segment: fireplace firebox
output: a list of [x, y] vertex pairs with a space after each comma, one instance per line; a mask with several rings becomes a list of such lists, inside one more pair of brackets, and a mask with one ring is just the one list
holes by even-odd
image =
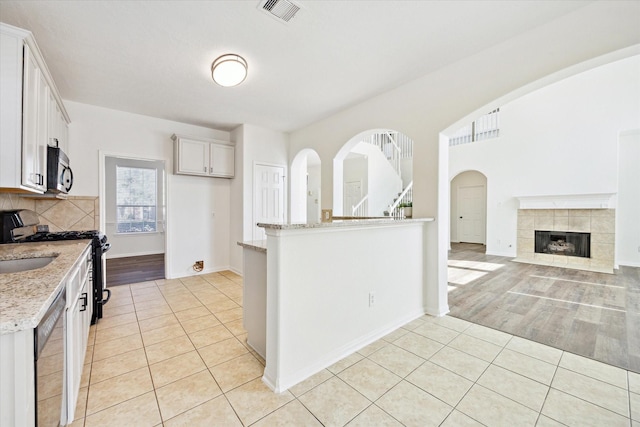
[[540, 253], [590, 258], [590, 241], [591, 233], [555, 231], [549, 231], [535, 230], [535, 252]]

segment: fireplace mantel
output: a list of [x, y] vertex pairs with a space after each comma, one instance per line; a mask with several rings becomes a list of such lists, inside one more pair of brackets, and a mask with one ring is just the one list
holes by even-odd
[[519, 201], [519, 209], [611, 209], [615, 208], [615, 197], [616, 193], [602, 193], [600, 194], [557, 195], [539, 196], [526, 196], [516, 197]]

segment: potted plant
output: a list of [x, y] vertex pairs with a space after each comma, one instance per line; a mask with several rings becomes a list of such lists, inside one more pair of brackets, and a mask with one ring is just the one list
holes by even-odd
[[412, 202], [408, 202], [403, 204], [405, 217], [410, 218], [412, 217]]

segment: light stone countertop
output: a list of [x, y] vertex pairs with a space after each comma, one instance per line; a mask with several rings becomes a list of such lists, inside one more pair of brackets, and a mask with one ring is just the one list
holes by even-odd
[[354, 220], [335, 220], [331, 222], [311, 223], [299, 223], [295, 224], [285, 223], [258, 223], [257, 226], [267, 229], [288, 230], [302, 229], [321, 228], [352, 227], [392, 225], [426, 222], [434, 221], [434, 218], [395, 219], [391, 218], [387, 219], [376, 219]]
[[70, 241], [40, 242], [9, 244], [0, 244], [0, 260], [10, 260], [42, 257], [57, 256], [52, 262], [42, 268], [21, 272], [0, 274], [0, 335], [19, 331], [36, 327], [65, 283], [66, 276], [92, 240], [74, 240]]
[[267, 241], [265, 240], [255, 240], [253, 241], [237, 242], [238, 245], [242, 247], [247, 249], [251, 249], [255, 250], [259, 252], [267, 252], [267, 246], [266, 248]]

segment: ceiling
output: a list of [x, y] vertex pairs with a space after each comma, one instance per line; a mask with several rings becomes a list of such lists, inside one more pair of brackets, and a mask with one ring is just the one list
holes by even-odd
[[[590, 1], [327, 1], [294, 0], [302, 8], [289, 23], [283, 23], [265, 14], [258, 8], [260, 0], [206, 1], [1, 1], [0, 21], [33, 31], [63, 99], [229, 131], [244, 122], [286, 132], [295, 130], [391, 89], [590, 5]], [[225, 52], [243, 55], [249, 65], [249, 75], [242, 85], [232, 88], [219, 87], [211, 80], [210, 67], [214, 59]]]

